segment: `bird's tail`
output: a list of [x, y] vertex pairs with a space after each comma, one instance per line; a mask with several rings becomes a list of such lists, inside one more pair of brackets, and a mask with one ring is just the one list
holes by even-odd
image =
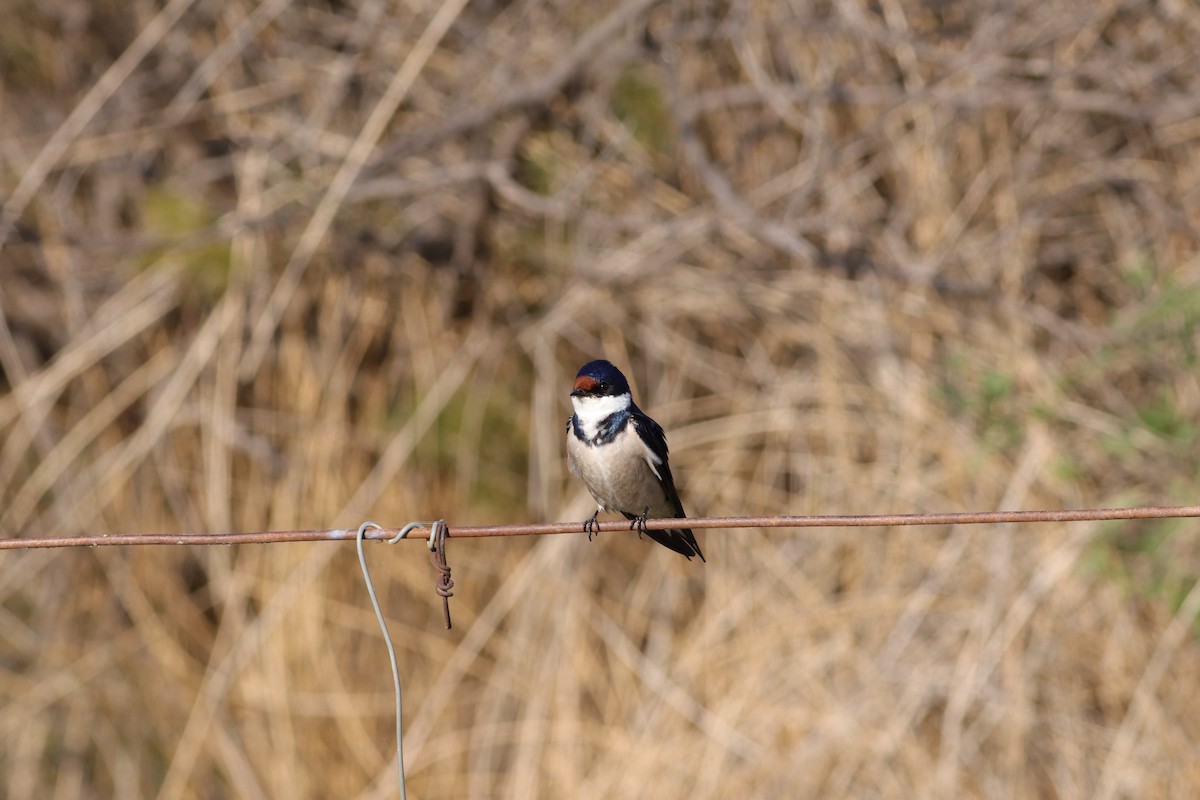
[[[644, 530], [645, 534], [654, 541], [690, 559], [694, 556], [699, 556], [702, 561], [706, 561], [693, 534], [690, 529], [668, 529], [666, 530]], [[622, 512], [628, 520], [638, 520], [638, 515], [626, 512]]]
[[701, 561], [706, 561], [693, 534], [690, 529], [669, 529], [667, 530], [647, 530], [646, 534], [652, 539], [662, 545], [691, 559], [693, 555], [700, 557]]

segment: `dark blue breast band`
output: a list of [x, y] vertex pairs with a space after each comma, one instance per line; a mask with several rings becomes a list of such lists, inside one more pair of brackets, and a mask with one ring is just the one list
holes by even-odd
[[582, 428], [577, 416], [573, 415], [571, 420], [574, 434], [578, 439], [591, 446], [602, 445], [609, 443], [624, 430], [631, 416], [629, 410], [621, 410], [610, 415], [602, 421], [595, 436], [589, 440]]

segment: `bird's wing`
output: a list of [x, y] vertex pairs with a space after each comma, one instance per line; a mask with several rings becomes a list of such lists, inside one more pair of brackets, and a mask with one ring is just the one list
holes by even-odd
[[[658, 477], [667, 500], [673, 509], [676, 517], [681, 518], [686, 516], [677, 492], [670, 469], [668, 459], [668, 446], [661, 426], [634, 406], [631, 410], [631, 416], [637, 433], [647, 448], [647, 461], [652, 470]], [[691, 530], [682, 528], [662, 531], [646, 531], [647, 535], [655, 541], [691, 559], [692, 555], [698, 555], [703, 562], [704, 556]], [[631, 514], [624, 512], [627, 518], [635, 518]]]
[[663, 430], [660, 425], [635, 406], [631, 410], [631, 416], [637, 433], [648, 450], [647, 461], [652, 470], [658, 477], [667, 499], [678, 517], [684, 517], [685, 514], [674, 483], [668, 460], [668, 447]]

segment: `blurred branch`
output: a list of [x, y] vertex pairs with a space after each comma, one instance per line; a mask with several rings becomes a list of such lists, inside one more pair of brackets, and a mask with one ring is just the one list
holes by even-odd
[[397, 144], [380, 152], [375, 163], [390, 163], [407, 154], [424, 150], [438, 143], [479, 128], [512, 111], [542, 105], [565, 87], [586, 69], [595, 69], [600, 54], [625, 26], [642, 15], [662, 0], [628, 0], [598, 24], [586, 31], [563, 57], [538, 77], [513, 89], [490, 104], [467, 109], [432, 130], [417, 131]]
[[372, 109], [361, 130], [309, 221], [262, 311], [253, 326], [251, 338], [239, 369], [240, 376], [245, 379], [252, 375], [265, 356], [279, 319], [295, 292], [303, 274], [345, 200], [352, 186], [400, 104], [408, 93], [465, 5], [467, 0], [452, 0], [440, 8], [390, 82], [384, 94]]
[[16, 222], [62, 156], [110, 98], [190, 7], [195, 0], [174, 0], [156, 15], [140, 32], [134, 41], [91, 88], [49, 139], [22, 176], [20, 181], [0, 211], [0, 247], [4, 244]]

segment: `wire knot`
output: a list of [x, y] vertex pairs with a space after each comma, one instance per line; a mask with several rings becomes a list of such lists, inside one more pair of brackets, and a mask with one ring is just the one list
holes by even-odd
[[446, 560], [446, 538], [448, 529], [443, 519], [434, 522], [431, 530], [429, 542], [431, 564], [440, 573], [434, 590], [442, 599], [445, 625], [446, 630], [452, 629], [451, 617], [449, 607], [449, 599], [453, 594], [454, 583], [451, 577], [451, 569]]

